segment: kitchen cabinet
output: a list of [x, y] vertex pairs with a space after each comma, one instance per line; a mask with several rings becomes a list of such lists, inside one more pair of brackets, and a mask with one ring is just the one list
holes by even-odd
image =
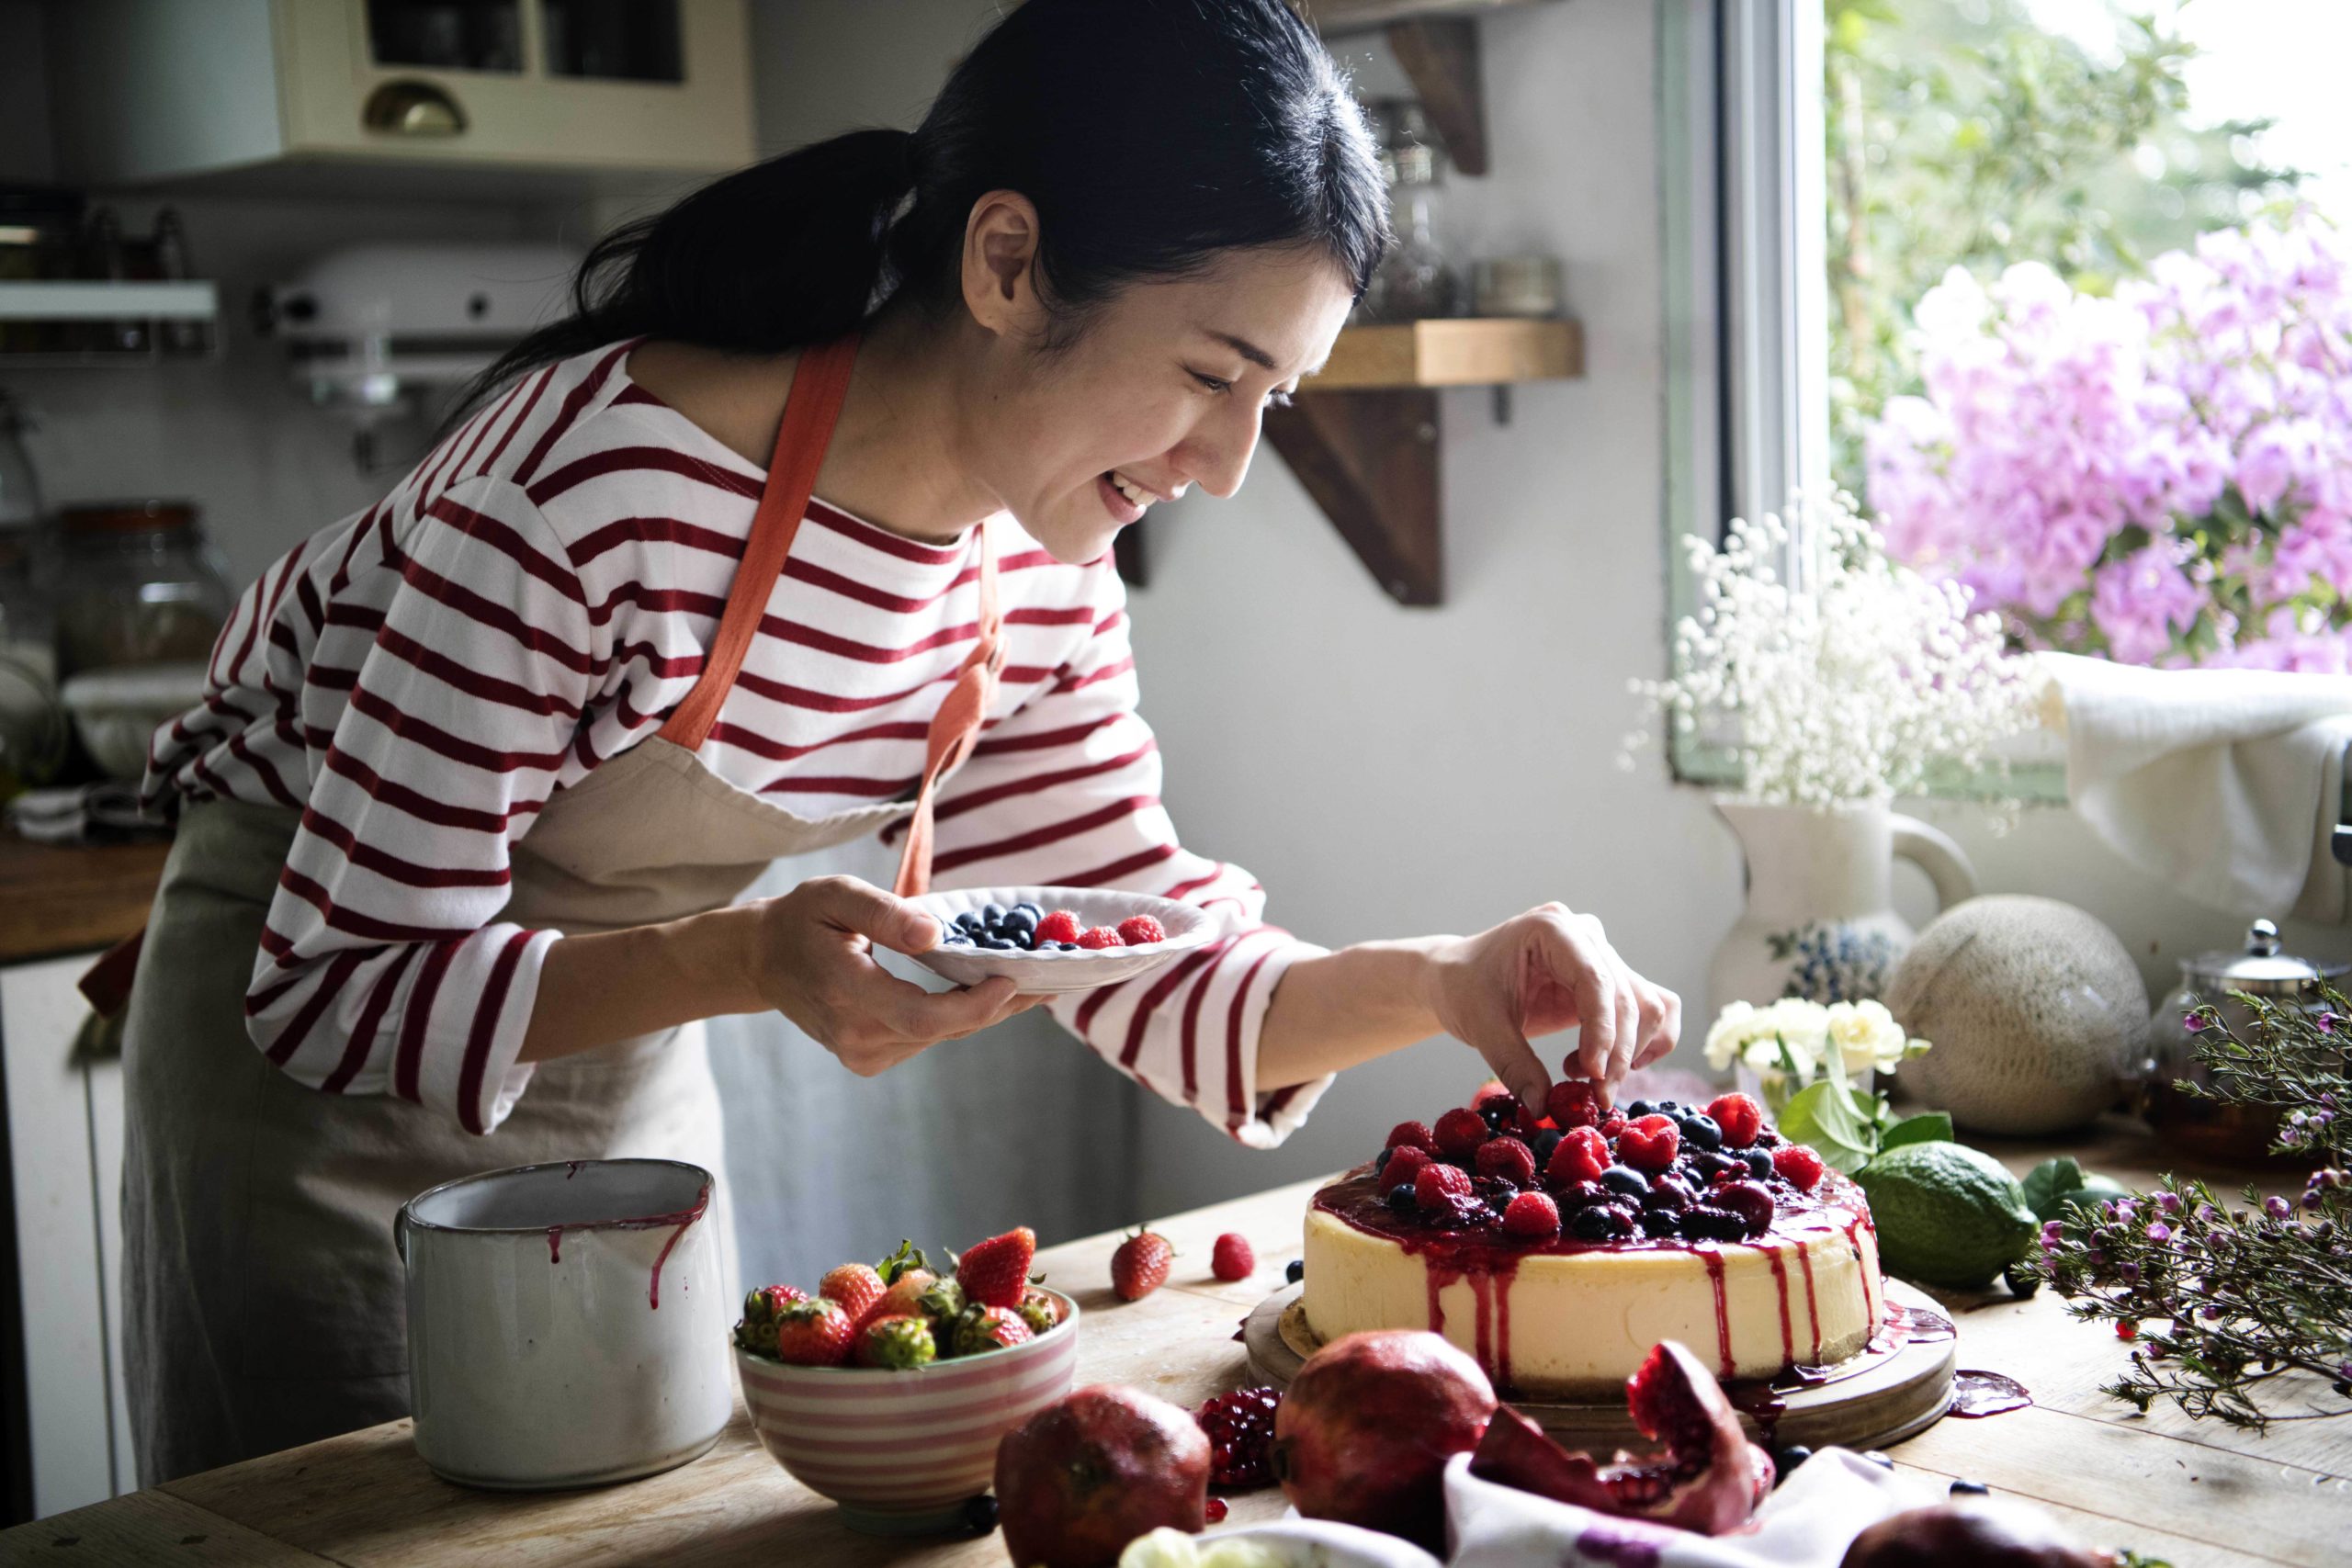
[[69, 179], [103, 187], [202, 182], [206, 188], [353, 193], [355, 177], [384, 189], [382, 175], [429, 174], [439, 195], [520, 193], [536, 175], [562, 189], [563, 177], [710, 174], [754, 160], [747, 0], [78, 0], [47, 11], [61, 162]]

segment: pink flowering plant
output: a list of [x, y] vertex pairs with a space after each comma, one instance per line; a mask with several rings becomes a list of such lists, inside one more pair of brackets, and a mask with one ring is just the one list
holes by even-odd
[[1915, 309], [1925, 395], [1891, 398], [1867, 437], [1868, 500], [1892, 555], [1929, 575], [1961, 582], [1978, 609], [1997, 611], [2017, 643], [2162, 666], [2233, 666], [2345, 672], [2352, 668], [2352, 239], [2309, 209], [2201, 237], [2191, 251], [2168, 252], [2108, 298], [2076, 291], [2040, 263], [2011, 265], [1989, 287], [1956, 267]]

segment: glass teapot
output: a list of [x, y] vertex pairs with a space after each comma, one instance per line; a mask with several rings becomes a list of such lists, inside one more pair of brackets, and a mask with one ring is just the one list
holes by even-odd
[[2229, 994], [2237, 991], [2314, 1011], [2322, 1006], [2321, 983], [2336, 984], [2352, 964], [2319, 963], [2284, 953], [2276, 925], [2259, 919], [2250, 925], [2243, 950], [2212, 952], [2180, 961], [2181, 982], [2156, 1005], [2150, 1022], [2148, 1059], [2143, 1064], [2142, 1111], [2166, 1145], [2213, 1158], [2241, 1162], [2265, 1159], [2279, 1131], [2279, 1110], [2265, 1106], [2223, 1104], [2185, 1094], [2173, 1087], [2177, 1079], [2204, 1085], [2211, 1075], [2194, 1055], [2183, 1015], [2200, 1002], [2211, 1002], [2233, 1032], [2245, 1036], [2253, 1020], [2249, 1010]]

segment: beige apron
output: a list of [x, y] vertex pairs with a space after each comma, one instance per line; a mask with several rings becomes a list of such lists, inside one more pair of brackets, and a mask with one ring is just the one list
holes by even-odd
[[[699, 1023], [539, 1064], [517, 1107], [492, 1135], [470, 1135], [441, 1114], [390, 1096], [330, 1096], [302, 1086], [269, 1064], [246, 1033], [242, 1008], [261, 932], [298, 821], [290, 811], [216, 800], [186, 810], [140, 952], [125, 1030], [124, 1346], [140, 1480], [144, 1485], [405, 1415], [408, 1399], [403, 1281], [390, 1239], [395, 1210], [418, 1190], [478, 1170], [557, 1159], [658, 1156], [687, 1160], [724, 1176], [722, 1117]], [[729, 905], [777, 859], [845, 843], [908, 814], [908, 801], [885, 802], [816, 819], [798, 817], [707, 770], [695, 754], [733, 678], [800, 518], [855, 346], [854, 338], [804, 353], [753, 535], [702, 679], [670, 725], [553, 797], [514, 852], [507, 921], [573, 934], [663, 921]], [[722, 1179], [714, 1210], [735, 1282], [728, 1190]]]

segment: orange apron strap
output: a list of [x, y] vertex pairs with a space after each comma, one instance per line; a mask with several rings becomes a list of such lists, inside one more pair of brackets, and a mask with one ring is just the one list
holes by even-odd
[[732, 688], [812, 496], [815, 480], [842, 404], [860, 339], [855, 333], [804, 349], [797, 365], [766, 479], [752, 530], [700, 678], [659, 731], [660, 738], [694, 752], [703, 744]]
[[978, 525], [979, 555], [978, 639], [929, 727], [926, 740], [926, 761], [912, 817], [909, 824], [894, 890], [903, 898], [928, 892], [933, 840], [934, 795], [939, 780], [967, 754], [991, 704], [1006, 657], [997, 588], [997, 575], [986, 522]]
[[127, 1006], [145, 933], [144, 926], [104, 953], [80, 978], [76, 985], [99, 1018], [112, 1019]]

